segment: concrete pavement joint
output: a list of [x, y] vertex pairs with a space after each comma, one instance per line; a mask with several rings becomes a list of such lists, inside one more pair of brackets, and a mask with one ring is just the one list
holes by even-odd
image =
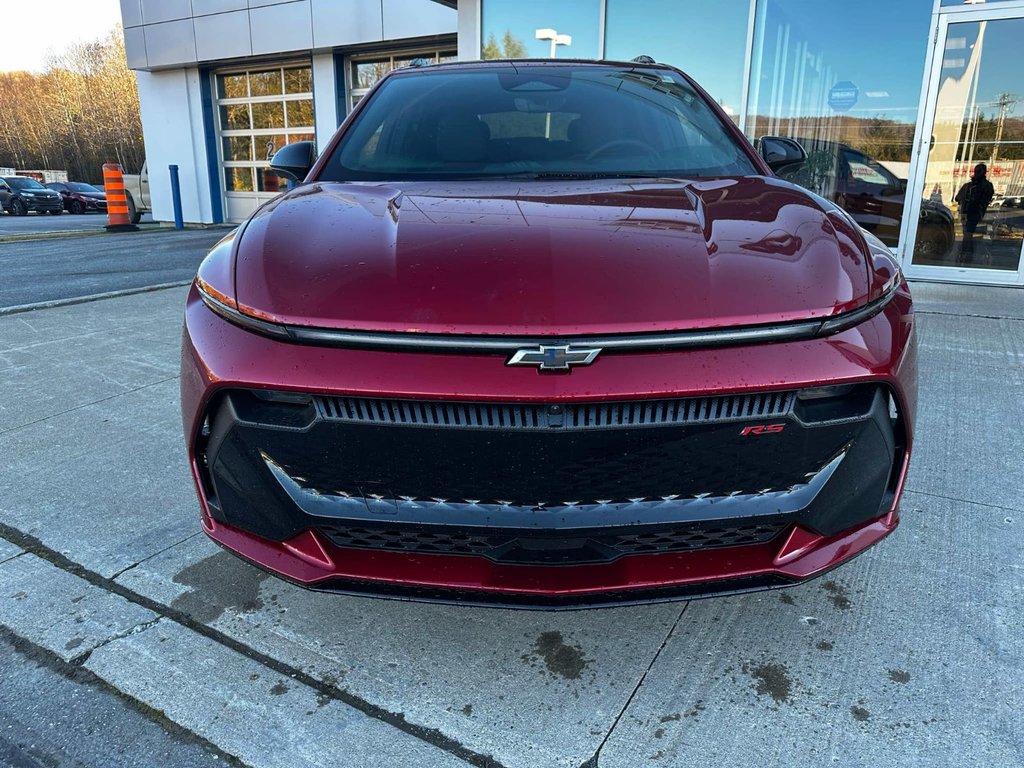
[[167, 546], [157, 551], [138, 561], [133, 563], [114, 573], [109, 577], [111, 581], [115, 581], [122, 575], [157, 556], [161, 555], [169, 550], [198, 536], [203, 534], [197, 531], [181, 540]]
[[87, 303], [151, 292], [159, 291], [191, 285], [192, 280], [186, 280], [107, 292], [77, 297], [73, 297], [0, 308], [0, 317], [39, 310]]
[[598, 768], [601, 751], [610, 738], [616, 727], [629, 708], [635, 697], [644, 683], [649, 673], [665, 648], [690, 604], [690, 602], [686, 602], [664, 638], [661, 644], [618, 714], [591, 758], [582, 764], [579, 768]]
[[60, 412], [48, 415], [34, 421], [8, 428], [0, 432], [0, 437], [24, 428], [36, 425], [51, 419], [59, 417], [78, 410], [102, 403], [149, 388], [180, 378], [180, 376], [176, 375], [152, 382], [133, 388], [102, 398], [70, 408]]
[[116, 688], [82, 665], [84, 659], [67, 662], [51, 651], [15, 633], [7, 626], [0, 624], [0, 637], [7, 641], [19, 655], [52, 671], [73, 682], [93, 687], [113, 695], [158, 725], [175, 738], [185, 743], [199, 744], [213, 752], [218, 758], [233, 768], [250, 768], [247, 764], [221, 749], [215, 744], [170, 720], [164, 714]]
[[1001, 320], [1007, 320], [1019, 322], [1024, 322], [1024, 318], [1005, 315], [974, 314], [965, 312], [948, 312], [915, 308], [915, 314], [944, 316], [951, 317]]
[[1024, 513], [1024, 508], [1018, 508], [1010, 507], [977, 501], [973, 501], [915, 489], [907, 486], [904, 492], [908, 492], [953, 502], [975, 506], [979, 506], [1009, 512], [1020, 513]]
[[349, 706], [367, 716], [383, 722], [457, 758], [480, 768], [506, 768], [490, 755], [477, 753], [437, 729], [421, 726], [407, 721], [403, 713], [392, 712], [316, 678], [301, 670], [249, 647], [218, 630], [197, 621], [188, 615], [142, 595], [71, 560], [63, 554], [49, 548], [37, 538], [0, 522], [0, 537], [24, 550], [85, 581], [155, 613], [254, 661], [281, 675], [289, 677], [325, 696]]
[[82, 665], [89, 659], [93, 652], [111, 643], [129, 636], [142, 633], [165, 619], [161, 615], [136, 625], [128, 629], [114, 634], [110, 637], [75, 657], [71, 659], [71, 664]]

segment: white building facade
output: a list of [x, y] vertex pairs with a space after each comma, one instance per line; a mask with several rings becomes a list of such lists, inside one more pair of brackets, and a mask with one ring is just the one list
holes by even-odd
[[269, 157], [286, 142], [311, 139], [323, 146], [358, 99], [387, 71], [417, 57], [437, 61], [456, 58], [456, 4], [430, 0], [120, 0], [128, 62], [137, 75], [154, 219], [173, 219], [168, 166], [179, 166], [184, 220], [195, 223], [241, 222], [262, 202], [273, 197], [285, 183], [269, 171]]

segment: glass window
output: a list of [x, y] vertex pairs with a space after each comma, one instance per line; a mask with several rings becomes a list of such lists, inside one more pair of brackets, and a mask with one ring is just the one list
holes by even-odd
[[437, 63], [457, 60], [457, 52], [449, 50], [429, 50], [416, 53], [403, 52], [392, 55], [383, 55], [377, 54], [370, 58], [355, 59], [351, 61], [351, 86], [349, 90], [349, 109], [353, 108], [379, 80], [393, 70], [407, 66], [415, 60], [424, 60]]
[[227, 130], [247, 130], [251, 129], [249, 108], [249, 104], [228, 104], [220, 107], [222, 129]]
[[290, 94], [300, 94], [312, 92], [312, 83], [311, 68], [307, 67], [287, 69], [284, 71], [285, 89], [285, 93]]
[[230, 167], [225, 169], [225, 189], [230, 192], [249, 192], [253, 191], [253, 172], [251, 168], [236, 168]]
[[257, 71], [216, 73], [215, 79], [218, 101], [220, 159], [223, 169], [225, 192], [233, 196], [246, 196], [260, 200], [269, 199], [287, 187], [268, 167], [275, 153], [290, 141], [311, 140], [314, 121], [311, 66], [292, 63], [272, 68], [263, 65]]
[[284, 106], [283, 102], [259, 102], [252, 104], [253, 128], [258, 130], [261, 129], [284, 128], [285, 124]]
[[279, 176], [267, 168], [258, 168], [257, 173], [258, 191], [263, 192], [277, 193], [287, 188], [287, 180]]
[[750, 4], [750, 0], [716, 0], [712, 3], [702, 0], [607, 0], [605, 59], [628, 61], [639, 55], [649, 55], [657, 61], [673, 65], [688, 73], [738, 122], [741, 108]]
[[249, 78], [251, 93], [251, 97], [262, 97], [282, 95], [282, 74], [280, 68], [275, 70], [262, 72], [253, 72], [249, 74]]
[[699, 177], [745, 175], [755, 172], [744, 142], [736, 140], [711, 107], [686, 82], [667, 69], [620, 68], [573, 65], [527, 72], [509, 66], [480, 71], [422, 71], [413, 76], [394, 76], [384, 82], [354, 122], [328, 162], [323, 180], [377, 180], [516, 177], [563, 178]]
[[223, 152], [225, 161], [253, 161], [252, 139], [248, 136], [231, 136], [223, 138]]
[[246, 98], [248, 95], [247, 76], [244, 72], [240, 74], [218, 75], [218, 93], [220, 98]]
[[287, 123], [289, 127], [314, 126], [314, 108], [312, 99], [299, 100], [286, 102], [287, 114]]
[[1024, 102], [1020, 87], [1020, 49], [1024, 34], [1024, 17], [950, 24], [942, 52], [942, 65], [935, 96], [934, 115], [923, 187], [916, 190], [922, 199], [913, 256], [914, 265], [1012, 271], [1020, 270], [1024, 237], [1024, 120], [1019, 116]]
[[[752, 139], [771, 134], [799, 139], [809, 154], [808, 163], [782, 174], [843, 206], [863, 226], [891, 246], [898, 244], [903, 217], [904, 193], [900, 186], [908, 175], [931, 19], [932, 0], [863, 0], [840, 14], [822, 0], [764, 0], [758, 2], [746, 131]], [[848, 151], [862, 153], [870, 170], [881, 164], [896, 183], [879, 183], [876, 175], [868, 177], [865, 163], [851, 165]]]
[[[601, 0], [482, 0], [482, 25], [481, 58], [488, 59], [511, 58], [545, 58], [552, 57], [595, 59], [600, 55], [600, 26]], [[552, 40], [552, 33], [557, 33], [556, 39]]]
[[283, 147], [286, 143], [286, 139], [283, 134], [265, 135], [258, 134], [254, 136], [255, 152], [255, 159], [262, 161], [270, 161], [275, 153]]
[[390, 59], [380, 61], [357, 62], [355, 65], [355, 75], [353, 87], [359, 89], [368, 89], [375, 85], [377, 81], [390, 72], [392, 67]]

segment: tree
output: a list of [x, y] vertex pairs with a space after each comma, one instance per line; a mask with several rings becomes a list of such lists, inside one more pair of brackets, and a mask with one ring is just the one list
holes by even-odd
[[107, 37], [89, 43], [73, 45], [49, 60], [42, 74], [22, 72], [0, 73], [0, 165], [20, 169], [47, 169], [66, 170], [73, 179], [96, 183], [102, 181], [102, 163], [119, 161], [127, 172], [138, 172], [145, 158], [135, 74], [127, 68], [122, 30], [117, 26]]
[[487, 41], [482, 48], [482, 59], [503, 59], [526, 58], [528, 54], [525, 44], [513, 35], [510, 30], [505, 30], [500, 47], [493, 33], [489, 34]]

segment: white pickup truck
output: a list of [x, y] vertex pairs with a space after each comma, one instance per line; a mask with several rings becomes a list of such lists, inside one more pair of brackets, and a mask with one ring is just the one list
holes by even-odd
[[140, 221], [144, 212], [151, 211], [151, 204], [148, 165], [144, 162], [140, 174], [123, 174], [131, 224], [136, 224]]

